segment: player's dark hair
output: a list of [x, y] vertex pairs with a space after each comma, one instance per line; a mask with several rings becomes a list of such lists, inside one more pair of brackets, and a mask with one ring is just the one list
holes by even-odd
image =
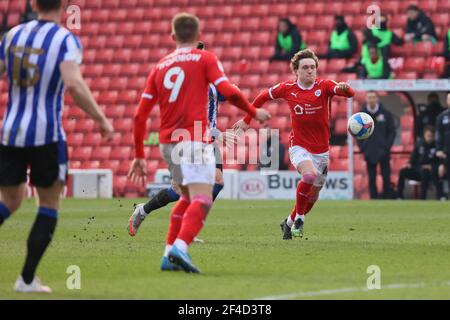
[[318, 59], [314, 52], [309, 49], [305, 49], [296, 53], [292, 59], [291, 58], [291, 63], [290, 65], [292, 70], [295, 72], [298, 70], [300, 61], [303, 59], [305, 59], [310, 58], [314, 60], [316, 65], [316, 69], [319, 66]]
[[423, 130], [423, 134], [426, 134], [424, 133], [428, 131], [431, 132], [433, 135], [435, 131], [435, 128], [434, 127], [430, 125], [426, 125]]
[[205, 44], [203, 42], [199, 41], [197, 47], [197, 49], [202, 50], [206, 49], [205, 48]]
[[180, 13], [175, 15], [172, 21], [172, 32], [175, 36], [177, 41], [181, 43], [186, 43], [193, 42], [197, 37], [199, 33], [199, 19], [195, 16], [191, 14], [185, 13]]
[[418, 6], [414, 4], [410, 4], [407, 9], [407, 11], [411, 11], [409, 10], [416, 11], [420, 11], [419, 7]]
[[62, 0], [37, 0], [37, 5], [40, 11], [44, 12], [55, 11], [53, 10], [58, 10], [61, 8], [62, 4]]

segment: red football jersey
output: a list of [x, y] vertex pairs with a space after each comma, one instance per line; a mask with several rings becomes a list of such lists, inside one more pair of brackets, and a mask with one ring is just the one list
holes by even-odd
[[[184, 129], [191, 135], [188, 140], [201, 141], [208, 141], [205, 135], [208, 129], [207, 108], [209, 83], [216, 85], [224, 81], [228, 81], [221, 64], [213, 53], [203, 50], [188, 48], [180, 48], [160, 60], [149, 76], [142, 98], [153, 100], [159, 103], [161, 120], [160, 131], [160, 143], [171, 143], [186, 140], [186, 137], [176, 136], [172, 138], [172, 133], [177, 129]], [[198, 126], [202, 133], [194, 135], [194, 122], [198, 122]]]
[[290, 136], [290, 147], [297, 145], [302, 147], [314, 154], [323, 153], [329, 151], [330, 129], [331, 99], [336, 93], [337, 82], [330, 80], [325, 80], [317, 78], [314, 84], [309, 88], [304, 88], [296, 81], [290, 81], [282, 82], [269, 89], [269, 96], [273, 99], [283, 99], [287, 101], [291, 112], [291, 116], [292, 130]]

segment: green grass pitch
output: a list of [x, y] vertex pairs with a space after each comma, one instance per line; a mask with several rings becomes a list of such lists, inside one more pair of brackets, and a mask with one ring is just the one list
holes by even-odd
[[[202, 276], [176, 272], [161, 272], [159, 268], [171, 206], [164, 208], [147, 218], [135, 239], [128, 236], [126, 227], [132, 205], [137, 200], [127, 199], [95, 200], [69, 200], [64, 201], [55, 237], [38, 270], [38, 276], [55, 291], [50, 295], [26, 295], [13, 293], [12, 286], [23, 264], [27, 235], [35, 216], [34, 200], [27, 200], [19, 211], [0, 228], [0, 299], [251, 299], [268, 297], [288, 299], [450, 299], [450, 206], [448, 202], [396, 201], [320, 201], [306, 219], [305, 238], [282, 242], [279, 222], [291, 211], [292, 201], [218, 201], [214, 206], [200, 235], [205, 240], [205, 244], [194, 244], [190, 250], [194, 263], [203, 271]], [[81, 290], [70, 290], [66, 288], [67, 268], [72, 264], [81, 268]], [[366, 269], [371, 265], [378, 265], [381, 271], [381, 290], [364, 290], [369, 276]]]

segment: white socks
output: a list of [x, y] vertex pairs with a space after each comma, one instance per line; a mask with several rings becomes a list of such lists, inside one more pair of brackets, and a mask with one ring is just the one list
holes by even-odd
[[286, 225], [287, 223], [288, 227], [292, 227], [294, 223], [294, 222], [291, 217], [290, 214], [287, 219]]
[[187, 253], [188, 249], [188, 246], [186, 242], [180, 239], [176, 239], [174, 243], [174, 247], [175, 246], [180, 250], [185, 253]]
[[[294, 222], [291, 217], [290, 215], [289, 215], [286, 222], [288, 226], [288, 227], [292, 227], [294, 223]], [[296, 214], [295, 220], [300, 219], [304, 222], [305, 220], [305, 215], [302, 215]]]
[[173, 246], [171, 245], [166, 245], [165, 248], [164, 253], [164, 257], [168, 257], [168, 255]]

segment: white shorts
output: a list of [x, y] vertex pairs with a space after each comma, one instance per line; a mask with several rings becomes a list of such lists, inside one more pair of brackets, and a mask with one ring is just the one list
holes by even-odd
[[324, 185], [326, 178], [328, 170], [329, 158], [329, 152], [322, 153], [318, 154], [313, 154], [303, 148], [299, 146], [294, 146], [289, 148], [289, 154], [290, 160], [293, 166], [297, 168], [300, 163], [307, 160], [312, 161], [314, 166], [317, 171], [317, 177], [313, 185], [320, 187]]
[[168, 165], [173, 181], [178, 184], [185, 186], [194, 183], [201, 183], [214, 185], [215, 181], [215, 158], [213, 145], [195, 141], [184, 141], [176, 144], [161, 144], [160, 147], [161, 154]]

